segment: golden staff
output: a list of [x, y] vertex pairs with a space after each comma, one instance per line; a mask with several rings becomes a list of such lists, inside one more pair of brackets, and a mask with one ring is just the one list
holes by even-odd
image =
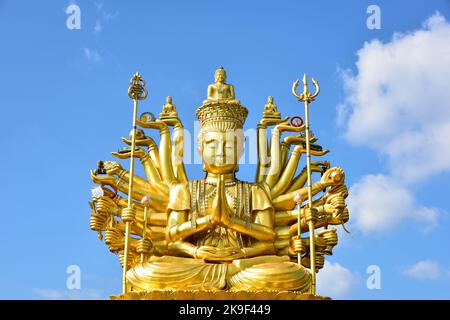
[[[297, 243], [300, 247], [300, 249], [302, 244], [301, 241], [301, 205], [303, 201], [303, 197], [298, 193], [294, 196], [294, 201], [296, 202], [297, 206], [297, 217], [298, 221], [297, 226], [297, 232], [298, 236]], [[298, 264], [300, 267], [302, 265], [301, 261], [301, 257], [302, 249], [301, 249], [297, 252], [297, 256]]]
[[[144, 217], [143, 234], [142, 239], [146, 239], [147, 223], [147, 210], [148, 206], [145, 203], [144, 210]], [[145, 253], [141, 253], [141, 263], [145, 262], [144, 261], [145, 255]]]
[[[311, 209], [313, 205], [312, 194], [311, 167], [310, 142], [310, 133], [309, 110], [309, 103], [315, 100], [320, 91], [320, 88], [317, 81], [313, 78], [312, 81], [317, 91], [313, 94], [309, 91], [307, 83], [307, 77], [304, 73], [303, 82], [303, 92], [299, 95], [295, 92], [299, 82], [298, 78], [294, 83], [292, 89], [293, 95], [300, 101], [304, 102], [305, 107], [306, 145], [307, 167], [308, 198], [308, 205]], [[308, 225], [310, 237], [310, 256], [311, 276], [312, 274], [311, 283], [311, 292], [314, 296], [316, 293], [316, 274], [315, 257], [314, 224], [313, 220], [309, 220]]]
[[127, 288], [126, 275], [128, 263], [130, 230], [130, 224], [135, 221], [136, 211], [132, 206], [132, 197], [133, 187], [135, 151], [136, 145], [136, 125], [138, 106], [138, 101], [143, 100], [147, 97], [148, 93], [145, 87], [145, 81], [138, 72], [131, 78], [128, 90], [128, 96], [134, 100], [133, 122], [130, 164], [130, 170], [127, 208], [122, 209], [122, 219], [125, 223], [126, 226], [125, 231], [125, 241], [123, 265], [123, 293], [127, 293]]
[[147, 225], [148, 209], [149, 204], [151, 200], [149, 196], [144, 196], [141, 201], [141, 204], [145, 205], [144, 206], [144, 215], [143, 230], [142, 237], [138, 242], [137, 248], [137, 252], [141, 254], [141, 263], [144, 263], [145, 260], [148, 255], [154, 252], [154, 248], [152, 243], [148, 236], [149, 233], [151, 233], [151, 229], [149, 229]]

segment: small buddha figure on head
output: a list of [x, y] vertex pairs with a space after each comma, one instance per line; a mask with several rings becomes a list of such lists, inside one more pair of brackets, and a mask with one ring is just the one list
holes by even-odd
[[215, 73], [215, 83], [208, 86], [207, 100], [204, 101], [204, 104], [210, 104], [216, 102], [238, 104], [240, 104], [240, 101], [235, 99], [235, 94], [233, 85], [226, 83], [226, 72], [223, 67], [219, 67]]

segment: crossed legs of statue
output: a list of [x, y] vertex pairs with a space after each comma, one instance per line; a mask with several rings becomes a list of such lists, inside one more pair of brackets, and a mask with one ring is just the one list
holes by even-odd
[[290, 261], [289, 256], [265, 256], [236, 260], [231, 263], [215, 264], [196, 259], [167, 256], [150, 258], [150, 261], [135, 265], [127, 272], [127, 278], [133, 290], [207, 290], [254, 291], [258, 290], [275, 291], [299, 291], [304, 292], [309, 289], [311, 280], [307, 270]]

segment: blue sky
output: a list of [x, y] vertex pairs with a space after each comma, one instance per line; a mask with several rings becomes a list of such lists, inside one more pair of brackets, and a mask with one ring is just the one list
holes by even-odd
[[[130, 76], [138, 70], [147, 81], [149, 96], [139, 110], [158, 113], [167, 95], [171, 95], [186, 128], [192, 131], [195, 111], [205, 97], [207, 85], [213, 81], [213, 72], [221, 64], [227, 69], [229, 82], [234, 84], [237, 96], [250, 111], [245, 128], [255, 127], [268, 95], [273, 95], [283, 115], [303, 115], [303, 109], [290, 94], [291, 83], [305, 72], [319, 80], [322, 92], [311, 109], [312, 128], [323, 146], [332, 150], [327, 159], [345, 169], [350, 195], [351, 234], [340, 233], [340, 244], [331, 258], [319, 292], [339, 298], [364, 299], [450, 299], [450, 258], [446, 245], [449, 241], [448, 194], [450, 162], [450, 146], [444, 137], [450, 135], [449, 93], [444, 88], [449, 79], [450, 1], [220, 1], [193, 1], [48, 1], [42, 2], [0, 1], [0, 104], [2, 112], [0, 129], [2, 180], [0, 187], [3, 227], [1, 235], [0, 299], [104, 298], [121, 291], [121, 269], [117, 259], [89, 228], [90, 170], [96, 166], [97, 160], [113, 160], [110, 152], [122, 147], [120, 137], [127, 135], [131, 127], [132, 103], [126, 93]], [[78, 264], [82, 273], [82, 290], [67, 290], [66, 267]], [[68, 30], [66, 9], [73, 2], [81, 8], [81, 30]], [[366, 27], [367, 6], [377, 4], [381, 10], [381, 30], [371, 30]], [[369, 265], [378, 265], [381, 271], [381, 289], [369, 290], [366, 285]], [[252, 181], [255, 170], [254, 165], [243, 165], [238, 178]], [[201, 165], [187, 165], [190, 179], [202, 177]]]

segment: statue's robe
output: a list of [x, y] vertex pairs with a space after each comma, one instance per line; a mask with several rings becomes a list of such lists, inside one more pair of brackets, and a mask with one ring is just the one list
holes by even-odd
[[[175, 256], [152, 256], [149, 261], [132, 266], [127, 273], [127, 278], [133, 290], [175, 289], [192, 290], [285, 290], [307, 291], [310, 285], [310, 275], [305, 268], [291, 261], [289, 256], [263, 255], [257, 257], [238, 259], [230, 263], [213, 263], [200, 259]], [[184, 185], [174, 185], [171, 190], [168, 211], [189, 211], [189, 219], [195, 228], [195, 220], [204, 215], [208, 201], [205, 189], [204, 179], [189, 182], [189, 191]], [[246, 182], [236, 181], [236, 193], [240, 195], [234, 199], [227, 194], [228, 202], [233, 214], [250, 223], [255, 211], [266, 210], [273, 210], [271, 202], [265, 190], [257, 184], [251, 184]], [[184, 240], [198, 246], [213, 246], [223, 248], [231, 247], [239, 248], [249, 247], [258, 240], [223, 227], [217, 227]]]

